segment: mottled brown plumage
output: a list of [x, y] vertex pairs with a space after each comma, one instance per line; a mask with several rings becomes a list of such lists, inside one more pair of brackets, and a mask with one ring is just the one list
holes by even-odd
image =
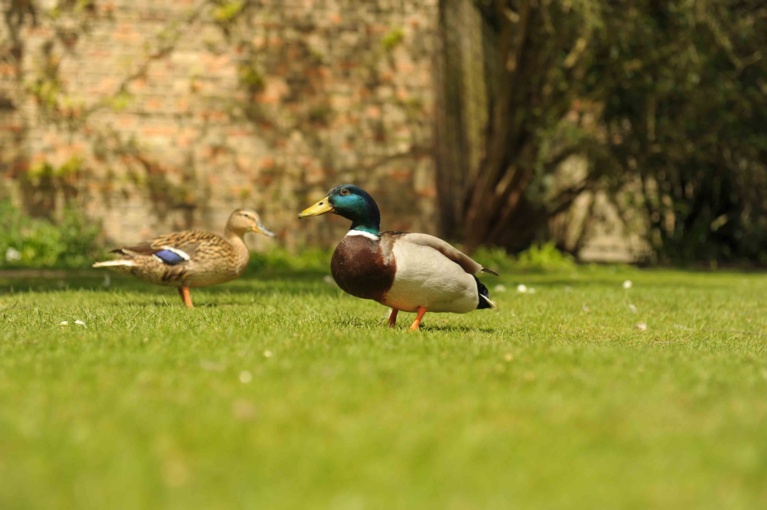
[[251, 210], [239, 209], [230, 214], [223, 236], [203, 231], [183, 231], [160, 236], [136, 245], [122, 247], [111, 251], [123, 255], [120, 259], [94, 263], [92, 267], [103, 267], [125, 273], [154, 284], [177, 287], [186, 306], [193, 307], [189, 292], [190, 288], [209, 286], [233, 280], [241, 275], [249, 261], [249, 252], [243, 238], [246, 233], [253, 232], [271, 236], [275, 236], [261, 224], [258, 214]]

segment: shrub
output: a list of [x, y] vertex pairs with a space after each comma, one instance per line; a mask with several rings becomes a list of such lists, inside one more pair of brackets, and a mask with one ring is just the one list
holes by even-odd
[[249, 265], [250, 270], [261, 273], [329, 273], [331, 254], [329, 251], [316, 248], [310, 248], [302, 249], [300, 253], [292, 254], [283, 248], [275, 247], [267, 251], [263, 252], [251, 253]]
[[558, 251], [553, 242], [543, 244], [535, 245], [517, 255], [517, 264], [523, 268], [535, 270], [566, 270], [575, 268], [575, 263], [571, 255]]
[[0, 266], [14, 268], [22, 267], [29, 268], [78, 268], [87, 267], [96, 258], [98, 251], [96, 240], [101, 228], [87, 220], [82, 213], [71, 207], [66, 207], [58, 221], [30, 217], [15, 207], [7, 200], [0, 200]]
[[558, 250], [552, 242], [539, 245], [534, 245], [522, 252], [515, 257], [511, 256], [502, 248], [491, 248], [483, 247], [476, 250], [472, 253], [472, 257], [486, 267], [504, 273], [509, 271], [526, 270], [532, 271], [555, 270], [568, 270], [574, 268], [576, 264], [571, 256]]

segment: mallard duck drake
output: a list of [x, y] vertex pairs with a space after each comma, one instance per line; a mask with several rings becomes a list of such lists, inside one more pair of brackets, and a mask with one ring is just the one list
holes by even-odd
[[376, 202], [366, 191], [352, 184], [344, 184], [331, 189], [325, 197], [299, 214], [299, 219], [333, 212], [352, 221], [350, 230], [336, 248], [331, 259], [331, 274], [341, 289], [357, 297], [374, 300], [391, 308], [388, 324], [394, 328], [398, 311], [416, 312], [417, 316], [409, 329], [417, 330], [426, 311], [437, 312], [465, 313], [476, 309], [495, 308], [494, 302], [490, 300], [488, 290], [475, 276], [481, 272], [497, 275], [441, 239], [423, 233], [380, 232], [380, 213]]
[[253, 232], [272, 237], [276, 235], [264, 227], [257, 213], [248, 209], [237, 209], [229, 216], [223, 236], [209, 232], [192, 230], [182, 231], [160, 236], [137, 245], [118, 248], [110, 252], [122, 255], [120, 259], [93, 263], [93, 267], [103, 267], [131, 275], [154, 284], [177, 287], [184, 304], [189, 308], [193, 307], [189, 288], [209, 286], [233, 280], [241, 275], [249, 261], [249, 251], [243, 239], [246, 233]]

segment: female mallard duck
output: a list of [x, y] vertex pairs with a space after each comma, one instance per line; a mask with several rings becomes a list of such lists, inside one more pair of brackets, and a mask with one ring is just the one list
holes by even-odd
[[243, 240], [244, 235], [249, 232], [260, 233], [271, 237], [275, 235], [262, 225], [258, 214], [249, 209], [238, 209], [231, 214], [227, 222], [223, 236], [203, 231], [183, 231], [161, 236], [134, 246], [123, 247], [111, 251], [123, 255], [120, 259], [94, 263], [92, 267], [104, 267], [131, 275], [154, 284], [176, 287], [186, 307], [193, 307], [190, 292], [190, 287], [204, 287], [229, 281], [241, 276], [249, 260], [249, 251]]
[[416, 312], [417, 316], [409, 329], [417, 330], [426, 311], [464, 313], [475, 309], [494, 308], [495, 304], [489, 298], [488, 290], [474, 275], [483, 271], [497, 275], [439, 238], [421, 233], [379, 232], [380, 216], [378, 206], [369, 194], [357, 186], [346, 184], [331, 189], [327, 196], [299, 214], [299, 219], [331, 212], [353, 221], [350, 230], [334, 251], [331, 262], [331, 272], [335, 281], [344, 291], [357, 297], [374, 300], [392, 309], [387, 323], [394, 328], [398, 311]]

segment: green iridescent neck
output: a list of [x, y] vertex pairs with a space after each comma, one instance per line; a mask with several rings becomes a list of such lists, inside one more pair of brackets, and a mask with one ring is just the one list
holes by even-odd
[[350, 230], [362, 231], [377, 236], [380, 234], [380, 229], [377, 224], [375, 226], [359, 224], [353, 224]]
[[377, 205], [370, 195], [360, 189], [351, 203], [345, 204], [341, 207], [336, 206], [337, 212], [353, 222], [349, 230], [357, 230], [375, 235], [379, 235], [380, 231], [380, 213]]

